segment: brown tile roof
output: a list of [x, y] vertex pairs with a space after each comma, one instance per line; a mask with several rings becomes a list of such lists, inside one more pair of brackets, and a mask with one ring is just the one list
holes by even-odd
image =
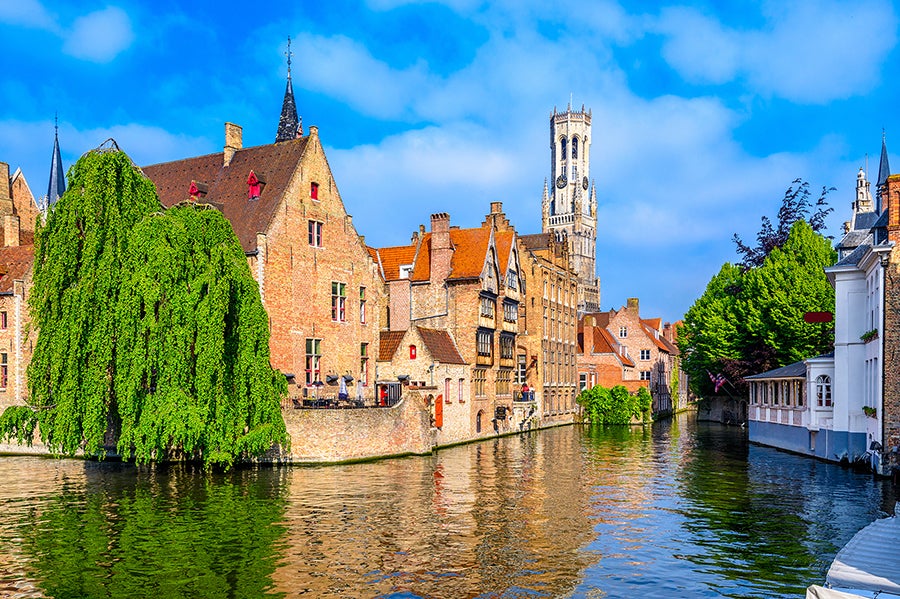
[[641, 319], [641, 322], [646, 325], [651, 329], [659, 331], [661, 327], [661, 318], [653, 318], [649, 319]]
[[634, 367], [635, 364], [633, 360], [619, 350], [621, 346], [607, 329], [600, 327], [594, 327], [593, 332], [593, 344], [589, 347], [585, 349], [583, 328], [577, 333], [578, 353], [613, 354], [624, 366]]
[[[229, 166], [225, 168], [223, 152], [148, 166], [142, 169], [145, 175], [153, 181], [156, 186], [163, 205], [168, 207], [189, 199], [189, 189], [192, 181], [205, 183], [208, 187], [208, 194], [197, 201], [217, 205], [232, 225], [246, 253], [256, 250], [256, 234], [265, 232], [299, 164], [309, 137], [284, 142], [242, 149], [235, 153]], [[266, 182], [258, 199], [249, 200], [247, 180], [251, 170]]]
[[[491, 234], [491, 229], [487, 227], [460, 229], [454, 228], [450, 230], [450, 242], [454, 251], [451, 261], [451, 270], [447, 280], [477, 278], [481, 275], [486, 257]], [[419, 253], [415, 262], [415, 267], [410, 280], [415, 281], [426, 281], [430, 279], [430, 260], [432, 233], [424, 234]]]
[[404, 336], [406, 335], [406, 330], [402, 331], [381, 331], [380, 337], [378, 361], [391, 361]]
[[659, 336], [656, 335], [654, 330], [651, 329], [644, 324], [643, 328], [646, 335], [652, 340], [659, 350], [663, 351], [667, 353], [671, 353], [670, 350], [671, 345], [663, 339], [661, 335]]
[[384, 275], [385, 281], [400, 280], [400, 266], [414, 264], [416, 249], [416, 245], [408, 245], [406, 246], [401, 246], [382, 248], [376, 250], [378, 257], [375, 262], [380, 262]]
[[20, 246], [0, 247], [0, 294], [6, 295], [13, 293], [13, 282], [16, 280], [22, 280], [33, 266], [34, 256], [34, 245], [24, 245]]
[[523, 243], [527, 249], [531, 250], [538, 249], [545, 249], [549, 247], [550, 243], [550, 233], [540, 233], [538, 234], [520, 235], [519, 238]]
[[429, 353], [436, 362], [451, 364], [466, 364], [465, 360], [463, 359], [448, 332], [441, 330], [430, 329], [422, 327], [416, 327], [424, 342]]
[[600, 327], [605, 327], [609, 325], [611, 316], [609, 312], [596, 312], [592, 313], [586, 313], [580, 318], [578, 322], [578, 327], [580, 331], [583, 327], [584, 317], [589, 316], [594, 317], [595, 321], [595, 326]]

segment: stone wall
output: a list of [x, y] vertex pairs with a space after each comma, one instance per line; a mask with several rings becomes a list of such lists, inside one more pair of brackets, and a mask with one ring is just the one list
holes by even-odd
[[278, 458], [297, 463], [319, 463], [347, 461], [408, 454], [426, 454], [431, 452], [434, 444], [430, 423], [430, 412], [426, 407], [422, 395], [417, 392], [408, 392], [398, 404], [391, 408], [353, 409], [290, 409], [283, 411], [287, 430], [291, 438], [291, 450]]

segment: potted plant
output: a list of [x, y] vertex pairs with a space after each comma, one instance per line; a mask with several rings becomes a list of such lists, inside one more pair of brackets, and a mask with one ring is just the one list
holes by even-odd
[[868, 342], [878, 338], [878, 329], [873, 329], [861, 334], [860, 338], [864, 343], [868, 343]]
[[877, 411], [875, 407], [867, 406], [863, 406], [862, 409], [866, 416], [873, 418], [877, 417], [876, 416]]

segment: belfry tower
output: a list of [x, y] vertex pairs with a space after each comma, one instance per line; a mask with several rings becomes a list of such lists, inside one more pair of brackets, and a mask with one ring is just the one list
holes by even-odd
[[578, 314], [600, 311], [600, 283], [596, 273], [595, 258], [596, 248], [597, 210], [596, 189], [590, 179], [591, 114], [583, 105], [580, 112], [573, 112], [570, 104], [565, 113], [558, 113], [555, 108], [550, 118], [551, 186], [545, 179], [542, 202], [542, 232], [554, 233], [558, 240], [567, 240], [573, 267], [578, 276]]

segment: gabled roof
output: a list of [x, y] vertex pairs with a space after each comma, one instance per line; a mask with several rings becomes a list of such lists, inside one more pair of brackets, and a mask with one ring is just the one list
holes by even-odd
[[641, 319], [641, 322], [653, 330], [660, 331], [662, 321], [661, 318], [652, 318], [650, 319]]
[[22, 245], [20, 246], [14, 246], [0, 247], [0, 295], [7, 295], [13, 293], [13, 281], [24, 279], [28, 271], [32, 268], [34, 259], [34, 245]]
[[[256, 250], [257, 234], [266, 232], [273, 216], [284, 194], [287, 190], [308, 143], [309, 137], [279, 143], [236, 150], [229, 166], [224, 166], [224, 153], [218, 153], [148, 166], [142, 169], [145, 175], [153, 181], [157, 188], [161, 202], [167, 207], [189, 199], [189, 190], [192, 180], [208, 184], [208, 193], [198, 201], [220, 206], [224, 215], [231, 223], [246, 253]], [[247, 180], [251, 170], [266, 181], [258, 199], [249, 200]]]
[[[448, 280], [477, 278], [481, 276], [486, 258], [491, 236], [491, 229], [486, 227], [462, 229], [451, 228], [449, 232], [451, 246], [454, 250], [451, 262], [451, 268]], [[416, 261], [414, 270], [410, 279], [417, 282], [428, 281], [430, 277], [430, 258], [432, 242], [432, 232], [424, 234]]]
[[515, 235], [512, 231], [497, 231], [495, 234], [495, 243], [497, 251], [497, 259], [501, 274], [506, 272], [507, 267], [509, 263], [510, 255]]
[[408, 245], [406, 246], [400, 246], [374, 249], [369, 252], [374, 252], [378, 255], [373, 257], [376, 262], [381, 264], [385, 281], [400, 280], [400, 266], [414, 264], [416, 249], [416, 245]]
[[645, 324], [642, 323], [642, 328], [647, 337], [654, 342], [658, 350], [668, 353], [671, 353], [670, 349], [671, 345], [666, 342], [661, 335], [657, 335], [655, 330], [651, 329]]
[[422, 327], [417, 327], [418, 332], [426, 346], [429, 353], [436, 362], [451, 364], [466, 364], [454, 342], [447, 331], [431, 329]]
[[406, 332], [404, 329], [403, 331], [381, 331], [379, 341], [379, 350], [378, 361], [391, 361]]
[[596, 354], [614, 354], [623, 365], [631, 367], [635, 367], [634, 361], [628, 356], [619, 350], [621, 346], [615, 339], [611, 333], [605, 328], [597, 326], [593, 327], [593, 339], [588, 339], [586, 344], [584, 339], [583, 320], [579, 322], [579, 329], [577, 335], [577, 352], [583, 354], [591, 353]]

